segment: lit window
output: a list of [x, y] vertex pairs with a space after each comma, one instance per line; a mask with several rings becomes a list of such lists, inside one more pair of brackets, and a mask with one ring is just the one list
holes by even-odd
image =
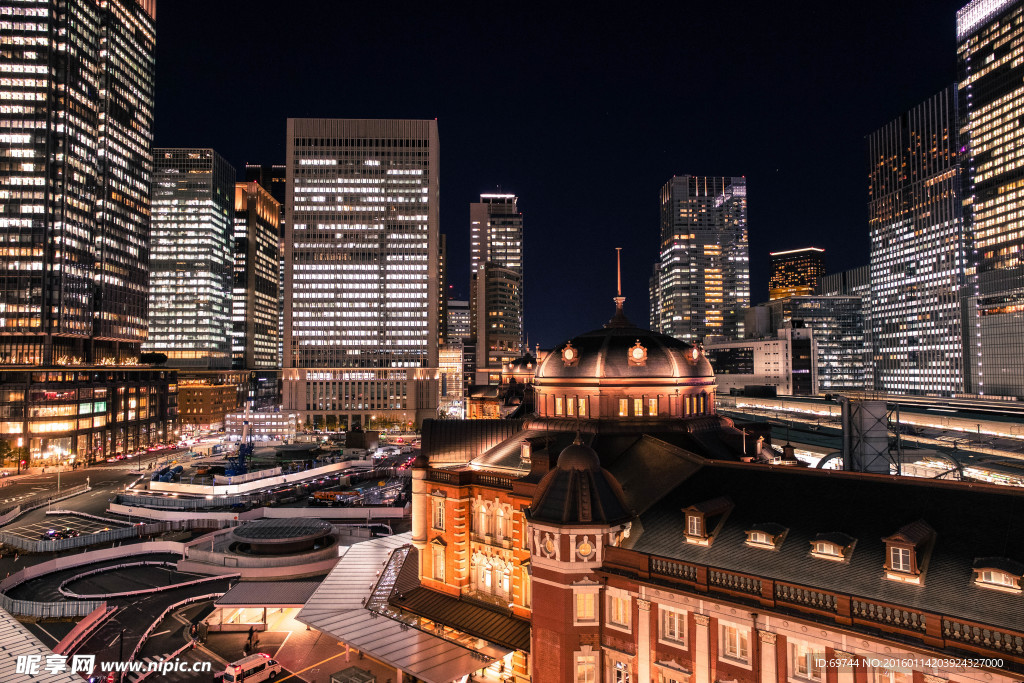
[[1017, 581], [1018, 578], [1006, 572], [995, 570], [984, 570], [979, 572], [977, 578], [978, 582], [995, 586], [1006, 587], [1015, 589], [1019, 588]]
[[790, 640], [791, 668], [795, 677], [807, 680], [816, 681], [822, 681], [822, 673], [821, 662], [823, 658], [822, 654], [813, 650], [808, 642], [797, 640]]
[[660, 639], [678, 644], [685, 645], [686, 641], [686, 623], [687, 616], [686, 612], [674, 610], [662, 607], [660, 610]]
[[726, 622], [721, 623], [721, 647], [722, 657], [746, 662], [748, 659], [748, 644], [749, 634], [748, 630]]
[[579, 417], [586, 417], [587, 413], [586, 406], [586, 398], [578, 398], [578, 413]]
[[608, 618], [610, 625], [616, 626], [622, 628], [629, 629], [631, 624], [631, 599], [629, 595], [617, 595], [613, 594], [608, 596]]
[[555, 416], [562, 416], [564, 411], [563, 406], [564, 399], [561, 397], [555, 397]]
[[443, 582], [445, 579], [445, 558], [444, 547], [439, 545], [434, 545], [432, 553], [433, 575], [433, 579]]
[[576, 620], [579, 622], [591, 622], [596, 620], [596, 594], [592, 592], [586, 593], [576, 593]]
[[619, 409], [618, 414], [620, 417], [624, 417], [628, 416], [629, 401], [625, 398], [621, 398], [623, 399], [619, 399]]
[[756, 531], [750, 533], [748, 540], [749, 543], [759, 545], [772, 545], [771, 537], [767, 533]]
[[633, 401], [634, 404], [633, 409], [634, 416], [638, 417], [643, 415], [643, 398], [635, 398]]
[[568, 416], [573, 416], [574, 414], [575, 400], [571, 397], [566, 399], [566, 407]]
[[649, 398], [648, 401], [648, 414], [653, 416], [657, 416], [659, 412], [658, 405], [658, 398]]
[[576, 683], [596, 683], [596, 654], [578, 654], [576, 657]]

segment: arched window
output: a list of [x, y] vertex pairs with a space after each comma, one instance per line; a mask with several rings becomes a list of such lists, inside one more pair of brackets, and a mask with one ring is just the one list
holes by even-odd
[[509, 527], [509, 515], [503, 507], [498, 507], [495, 512], [495, 535], [498, 540], [503, 540], [509, 538], [511, 535]]
[[485, 536], [489, 534], [488, 514], [487, 507], [484, 503], [478, 506], [477, 513], [477, 534], [480, 536]]
[[444, 583], [445, 579], [445, 556], [444, 547], [436, 544], [432, 546], [432, 550], [433, 578]]

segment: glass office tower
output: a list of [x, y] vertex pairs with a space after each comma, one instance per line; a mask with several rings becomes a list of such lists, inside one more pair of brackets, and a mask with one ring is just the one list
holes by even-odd
[[278, 288], [280, 239], [278, 234], [279, 204], [265, 189], [255, 182], [236, 183], [234, 202], [234, 279], [232, 297], [232, 369], [275, 369], [279, 367], [278, 344]]
[[961, 215], [959, 154], [956, 144], [956, 90], [952, 85], [868, 136], [869, 174], [869, 224], [871, 236], [871, 317], [875, 389], [890, 393], [951, 395], [964, 392], [962, 292], [965, 278], [966, 256]]
[[652, 324], [657, 331], [691, 342], [703, 340], [707, 335], [720, 335], [731, 338], [742, 337], [744, 309], [750, 306], [749, 261], [747, 225], [746, 182], [744, 177], [702, 177], [686, 175], [674, 177], [662, 187], [660, 196], [661, 216], [660, 260], [651, 289], [657, 292], [657, 316], [652, 315]]
[[479, 384], [500, 383], [501, 366], [523, 355], [524, 335], [523, 254], [523, 218], [517, 207], [518, 198], [513, 194], [481, 194], [478, 202], [470, 203], [471, 335], [476, 343], [477, 364], [475, 382]]
[[299, 410], [303, 420], [313, 425], [335, 423], [343, 427], [407, 425], [436, 414], [437, 398], [439, 267], [437, 122], [432, 120], [367, 120], [289, 119], [287, 130], [287, 189], [285, 256], [285, 325], [284, 402], [287, 409]]
[[150, 331], [144, 350], [166, 354], [170, 365], [185, 368], [229, 368], [231, 364], [231, 326], [233, 271], [233, 227], [235, 188], [235, 169], [213, 150], [206, 148], [159, 148], [154, 150], [153, 212], [151, 246]]
[[771, 272], [769, 282], [770, 300], [793, 296], [806, 296], [816, 292], [821, 279], [825, 274], [824, 249], [813, 247], [797, 249], [770, 253]]
[[1024, 235], [1020, 218], [1024, 209], [1024, 159], [1019, 152], [1024, 145], [1024, 128], [1019, 124], [1024, 114], [1024, 70], [1020, 64], [1024, 51], [1024, 3], [1019, 0], [974, 0], [957, 12], [958, 76], [960, 142], [965, 154], [964, 205], [965, 233], [972, 248], [977, 273], [971, 294], [968, 321], [969, 391], [977, 394], [1024, 397]]

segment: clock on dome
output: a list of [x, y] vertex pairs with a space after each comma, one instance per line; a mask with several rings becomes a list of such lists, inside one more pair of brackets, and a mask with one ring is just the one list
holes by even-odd
[[573, 367], [578, 364], [579, 356], [578, 350], [574, 348], [570, 341], [562, 350], [561, 354], [563, 362], [566, 367]]
[[642, 346], [638, 338], [635, 345], [628, 350], [628, 358], [630, 366], [646, 366], [648, 356], [646, 347]]

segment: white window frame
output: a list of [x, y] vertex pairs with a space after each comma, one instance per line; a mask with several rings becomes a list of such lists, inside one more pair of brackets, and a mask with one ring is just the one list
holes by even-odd
[[[609, 627], [624, 631], [631, 632], [632, 624], [632, 597], [628, 591], [618, 589], [608, 588], [606, 598], [606, 622]], [[622, 621], [616, 621], [616, 611], [619, 611], [624, 618]]]
[[698, 537], [703, 537], [703, 521], [699, 515], [695, 513], [687, 513], [687, 535]]
[[822, 667], [815, 665], [814, 660], [823, 659], [824, 655], [816, 651], [809, 642], [795, 639], [789, 639], [789, 650], [791, 679], [799, 681], [813, 681], [820, 682], [824, 680], [824, 671]]
[[589, 624], [595, 624], [599, 621], [598, 604], [598, 592], [595, 590], [576, 590], [574, 593], [574, 625]]
[[724, 621], [720, 621], [719, 630], [719, 659], [723, 661], [750, 665], [750, 632], [749, 627], [744, 627], [738, 624]]
[[[659, 606], [658, 631], [658, 638], [659, 642], [683, 648], [687, 647], [688, 623], [688, 613], [682, 610], [664, 606]], [[674, 623], [675, 633], [667, 626]]]
[[445, 504], [446, 500], [444, 497], [434, 496], [432, 502], [432, 528], [436, 530], [443, 531], [445, 530]]
[[436, 544], [432, 545], [432, 559], [433, 579], [444, 583], [445, 580], [445, 550], [443, 546]]
[[895, 572], [908, 573], [912, 572], [912, 551], [907, 548], [899, 546], [891, 546], [889, 550], [890, 556], [890, 569]]
[[608, 683], [632, 683], [633, 679], [630, 662], [624, 660], [614, 659], [610, 659], [608, 665]]
[[575, 683], [597, 683], [597, 675], [598, 655], [587, 646], [586, 650], [577, 651], [574, 656], [575, 666]]

